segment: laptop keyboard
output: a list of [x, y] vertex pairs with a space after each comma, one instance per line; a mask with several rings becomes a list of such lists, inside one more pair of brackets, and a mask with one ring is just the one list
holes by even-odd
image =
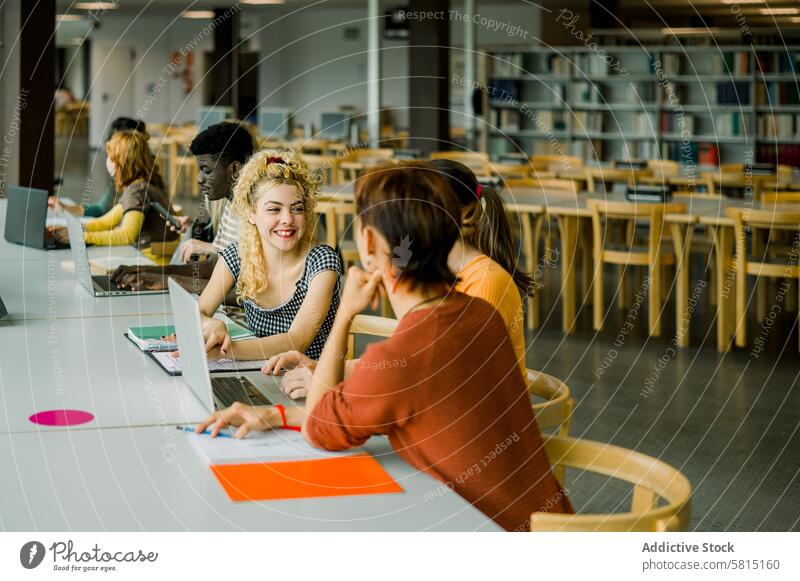
[[242, 377], [231, 376], [229, 377], [211, 377], [213, 393], [218, 403], [221, 407], [227, 407], [238, 401], [250, 405], [272, 405], [272, 402], [268, 399], [247, 379]]
[[96, 286], [98, 288], [103, 291], [114, 291], [119, 292], [124, 289], [121, 289], [111, 282], [111, 276], [93, 276], [92, 279]]

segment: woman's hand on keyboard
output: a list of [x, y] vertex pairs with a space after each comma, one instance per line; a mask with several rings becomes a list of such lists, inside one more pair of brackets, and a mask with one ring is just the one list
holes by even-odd
[[242, 438], [252, 431], [265, 431], [282, 425], [281, 413], [272, 406], [251, 406], [237, 402], [227, 408], [216, 412], [204, 421], [197, 425], [195, 431], [200, 434], [207, 429], [211, 429], [211, 436], [216, 437], [222, 429], [228, 426], [239, 427], [233, 437]]
[[219, 319], [204, 317], [202, 327], [206, 350], [209, 357], [222, 358], [227, 357], [230, 350], [231, 340], [225, 323]]
[[268, 359], [264, 367], [262, 367], [262, 373], [269, 375], [281, 375], [286, 371], [294, 369], [298, 367], [306, 367], [312, 370], [315, 369], [317, 362], [298, 351], [294, 350], [283, 352]]

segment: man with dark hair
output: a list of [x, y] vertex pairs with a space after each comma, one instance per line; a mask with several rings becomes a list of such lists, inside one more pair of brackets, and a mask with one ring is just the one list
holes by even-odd
[[[121, 288], [160, 290], [167, 288], [167, 278], [173, 277], [190, 292], [202, 292], [213, 271], [219, 251], [231, 242], [238, 240], [240, 225], [238, 217], [233, 214], [230, 203], [234, 182], [239, 171], [253, 152], [253, 140], [249, 132], [238, 123], [223, 122], [211, 126], [197, 135], [192, 142], [189, 149], [193, 153], [198, 169], [197, 181], [201, 192], [208, 201], [228, 200], [217, 227], [213, 243], [191, 239], [184, 242], [178, 251], [185, 264], [164, 266], [120, 266], [112, 276], [112, 281]], [[208, 259], [198, 261], [193, 258], [199, 255], [209, 255]]]
[[[106, 190], [101, 198], [97, 201], [86, 205], [82, 214], [87, 217], [99, 217], [105, 215], [111, 208], [114, 204], [115, 194], [113, 177], [107, 181]], [[106, 141], [110, 140], [115, 133], [125, 131], [132, 130], [147, 134], [145, 122], [141, 120], [124, 117], [118, 117], [112, 123]]]

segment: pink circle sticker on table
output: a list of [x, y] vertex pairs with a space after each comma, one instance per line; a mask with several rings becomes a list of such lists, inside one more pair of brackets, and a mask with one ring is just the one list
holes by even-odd
[[40, 425], [51, 426], [69, 426], [78, 425], [90, 422], [94, 419], [94, 415], [88, 412], [77, 410], [68, 410], [51, 410], [35, 413], [29, 417], [29, 421]]

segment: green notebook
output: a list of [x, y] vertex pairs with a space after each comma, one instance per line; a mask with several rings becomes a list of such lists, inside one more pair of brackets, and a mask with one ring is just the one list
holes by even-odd
[[[143, 351], [160, 351], [173, 350], [177, 349], [177, 344], [173, 341], [162, 339], [175, 333], [175, 329], [173, 325], [155, 325], [157, 326], [134, 327], [129, 327], [125, 335]], [[228, 333], [232, 340], [238, 340], [254, 336], [252, 332], [240, 325], [235, 323], [226, 323]]]

